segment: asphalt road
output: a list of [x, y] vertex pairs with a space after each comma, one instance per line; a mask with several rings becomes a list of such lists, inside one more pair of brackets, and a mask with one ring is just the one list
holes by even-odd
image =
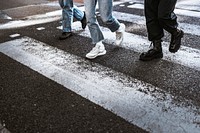
[[[102, 133], [109, 132], [118, 133], [122, 132], [127, 133], [142, 133], [147, 131], [125, 120], [113, 113], [112, 109], [109, 111], [83, 97], [60, 84], [44, 76], [39, 72], [21, 63], [6, 55], [0, 52], [0, 123], [13, 133], [33, 133], [60, 132], [58, 133], [97, 132]], [[133, 46], [137, 44], [136, 35], [147, 37], [145, 25], [133, 20], [134, 17], [129, 21], [127, 16], [125, 20], [121, 19], [128, 14], [140, 15], [144, 15], [142, 9], [134, 8], [126, 8], [131, 4], [125, 2], [123, 6], [115, 6], [114, 11], [127, 14], [120, 17], [120, 22], [125, 23], [127, 32], [133, 35], [131, 43], [127, 41], [122, 47], [115, 46], [109, 41], [105, 41], [105, 46], [108, 54], [90, 61], [93, 68], [95, 63], [123, 74], [130, 78], [139, 80], [147, 84], [147, 88], [143, 89], [137, 88], [139, 92], [155, 97], [163, 101], [168, 100], [168, 94], [172, 97], [171, 102], [180, 107], [186, 107], [190, 112], [194, 106], [196, 113], [194, 123], [199, 127], [200, 87], [200, 67], [198, 63], [199, 59], [199, 53], [200, 45], [197, 44], [200, 42], [199, 32], [194, 30], [190, 33], [190, 28], [197, 27], [200, 25], [200, 17], [185, 15], [178, 15], [179, 19], [179, 23], [185, 25], [189, 23], [191, 27], [187, 29], [183, 41], [183, 49], [177, 54], [172, 54], [164, 53], [164, 59], [147, 62], [142, 62], [138, 59], [140, 52], [146, 50], [140, 47], [137, 49]], [[88, 32], [82, 33], [84, 31], [76, 31], [72, 37], [66, 40], [61, 41], [57, 39], [62, 32], [57, 27], [61, 25], [59, 20], [52, 22], [13, 29], [0, 30], [0, 44], [25, 37], [29, 37], [53, 47], [66, 52], [71, 55], [79, 57], [84, 60], [88, 61], [84, 56], [92, 48], [91, 39], [87, 36]], [[7, 4], [10, 2], [0, 4], [0, 9], [2, 10], [14, 7], [28, 5], [30, 1], [21, 3], [16, 2], [16, 4]], [[166, 104], [166, 108], [162, 108], [164, 113], [174, 109]], [[170, 37], [167, 33], [163, 40], [169, 42]], [[13, 38], [9, 36], [17, 33], [21, 36]], [[151, 90], [151, 86], [155, 86], [159, 89]], [[32, 4], [40, 3], [41, 1], [32, 1]], [[110, 73], [105, 76], [116, 77]], [[38, 30], [39, 27], [44, 27], [44, 30]], [[140, 46], [147, 42], [140, 42]], [[81, 59], [80, 64], [85, 67]], [[186, 60], [189, 56], [192, 60]], [[151, 123], [151, 118], [150, 120], [145, 123]], [[104, 26], [101, 21], [99, 25]], [[194, 51], [197, 54], [193, 57]], [[161, 96], [156, 96], [158, 92]], [[102, 73], [99, 69], [98, 73]], [[41, 2], [46, 3], [46, 0]], [[55, 11], [57, 8], [53, 8]], [[131, 80], [126, 82], [132, 82]], [[151, 131], [153, 129], [147, 129]]]
[[[0, 132], [23, 133], [29, 132], [30, 133], [53, 133], [57, 132], [61, 133], [96, 132], [102, 133], [103, 132], [115, 133], [120, 132], [125, 132], [138, 133], [147, 132], [129, 123], [123, 119], [84, 98], [76, 94], [68, 89], [57, 83], [45, 77], [21, 64], [5, 55], [0, 52], [0, 71], [1, 78], [0, 101], [0, 124], [2, 128]], [[37, 4], [45, 3], [49, 2], [44, 0], [24, 1], [9, 0], [5, 1], [1, 1], [0, 8], [3, 12], [12, 8]], [[0, 32], [1, 37], [0, 42], [4, 42], [10, 40], [9, 35], [15, 32], [25, 35], [28, 34], [36, 36], [40, 36], [37, 31], [33, 31], [31, 30], [38, 26], [32, 26], [32, 27], [16, 29], [6, 30]], [[60, 32], [60, 31], [53, 29], [53, 31], [48, 31], [45, 33], [40, 32], [41, 35], [46, 36], [45, 40], [48, 41], [50, 36], [56, 43]], [[18, 12], [13, 15], [11, 11], [12, 17], [18, 18], [22, 17], [22, 13]], [[52, 25], [59, 24], [59, 22], [54, 22], [56, 23], [52, 23], [47, 27], [51, 27]], [[61, 47], [65, 46], [65, 42], [59, 42]], [[49, 33], [51, 32], [58, 32], [56, 33]], [[77, 35], [76, 38], [80, 38]], [[23, 17], [27, 15], [26, 13]], [[34, 9], [32, 12], [34, 13]], [[30, 11], [27, 13], [31, 13]]]
[[35, 4], [47, 3], [49, 1], [56, 1], [54, 0], [27, 0], [29, 1], [25, 0], [27, 1], [21, 0], [1, 0], [0, 5], [0, 9], [3, 10], [11, 8], [19, 7], [28, 5]]

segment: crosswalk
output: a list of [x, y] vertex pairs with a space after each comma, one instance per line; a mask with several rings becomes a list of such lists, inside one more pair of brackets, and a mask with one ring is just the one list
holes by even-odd
[[[184, 103], [181, 102], [177, 104], [173, 102], [173, 95], [157, 86], [138, 79], [132, 76], [117, 71], [113, 69], [72, 54], [42, 42], [30, 37], [23, 37], [6, 42], [0, 44], [0, 52], [6, 55], [45, 76], [97, 104], [132, 123], [144, 129], [153, 133], [199, 133], [200, 129], [200, 122], [199, 107], [196, 105], [184, 106]], [[174, 65], [179, 65], [199, 73], [200, 69], [200, 49], [184, 45], [181, 48], [176, 54], [168, 53], [168, 42], [166, 40], [163, 44], [163, 48], [164, 56], [162, 60], [172, 63]], [[149, 43], [147, 37], [133, 33], [126, 32], [123, 44], [119, 47], [139, 53], [143, 52], [149, 49]], [[121, 21], [141, 25], [141, 29], [145, 29], [145, 21], [144, 16], [142, 16], [116, 11], [112, 12], [116, 18]], [[46, 23], [44, 22], [59, 20], [60, 16], [60, 11], [50, 12], [47, 19], [38, 20], [34, 19], [39, 17], [43, 18], [44, 15], [35, 16], [29, 17], [35, 20], [35, 22], [31, 21], [32, 20], [20, 22], [18, 26], [28, 26], [37, 23]], [[186, 34], [199, 38], [200, 34], [200, 24], [180, 23], [180, 26]], [[111, 45], [115, 45], [114, 41], [115, 39], [115, 34], [105, 27], [101, 26], [105, 39], [104, 43]], [[81, 27], [80, 22], [73, 22], [73, 28], [74, 32], [83, 37], [90, 38], [90, 34], [88, 28], [81, 32]], [[10, 24], [0, 26], [0, 29], [12, 28]], [[139, 6], [133, 4], [133, 5], [129, 7], [142, 9], [141, 3]], [[195, 14], [191, 17], [198, 17], [199, 12], [191, 11]], [[123, 5], [123, 3], [118, 3], [115, 5]], [[197, 87], [200, 87], [200, 85], [197, 81]], [[191, 16], [187, 14], [183, 14], [186, 16]], [[62, 27], [54, 27], [60, 29]], [[50, 18], [54, 15], [53, 19]]]
[[[163, 42], [163, 52], [165, 55], [164, 60], [171, 61], [175, 63], [183, 65], [194, 69], [199, 71], [200, 69], [200, 50], [184, 46], [182, 46], [180, 50], [177, 54], [173, 54], [168, 52], [168, 42]], [[141, 52], [146, 51], [149, 49], [149, 43], [147, 37], [141, 36], [134, 34], [125, 32], [125, 36], [123, 44], [120, 46], [122, 47], [133, 50], [133, 51], [141, 53]], [[102, 27], [101, 28], [106, 38], [105, 42], [109, 44], [111, 44], [115, 45], [114, 43], [115, 37], [115, 33], [112, 33], [108, 28]], [[80, 24], [79, 22], [75, 22], [73, 25], [74, 30], [80, 31], [81, 29]], [[88, 29], [86, 29], [86, 30], [80, 33], [79, 35], [83, 36], [90, 37], [90, 34]], [[56, 27], [60, 29], [62, 28], [60, 27]], [[133, 44], [134, 41], [134, 46]], [[118, 14], [120, 14], [119, 12]]]
[[[200, 17], [200, 13], [199, 12], [195, 12], [191, 10], [196, 10], [194, 9], [183, 9], [177, 8], [173, 11], [177, 14], [180, 15], [184, 15], [188, 16], [195, 17], [199, 18]], [[135, 3], [137, 4], [134, 4], [127, 7], [129, 8], [144, 9], [144, 8], [143, 4], [137, 3], [139, 4]], [[200, 10], [200, 9], [195, 9], [198, 11]]]

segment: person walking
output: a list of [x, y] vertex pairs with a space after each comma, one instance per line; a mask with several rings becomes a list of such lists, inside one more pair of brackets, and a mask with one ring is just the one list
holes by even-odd
[[60, 7], [62, 8], [62, 33], [60, 37], [58, 38], [61, 40], [65, 39], [71, 36], [72, 36], [72, 27], [71, 27], [73, 22], [73, 18], [78, 19], [76, 20], [81, 21], [82, 25], [82, 29], [86, 29], [85, 28], [87, 24], [86, 19], [85, 12], [81, 11], [77, 6], [73, 5], [73, 0], [59, 0]]
[[171, 34], [171, 39], [169, 47], [169, 51], [173, 53], [177, 52], [179, 49], [181, 45], [181, 40], [184, 34], [185, 33], [181, 30], [177, 28], [178, 26], [176, 13], [175, 15], [174, 11], [177, 0], [144, 0], [145, 10], [146, 25], [148, 34], [148, 38], [150, 42], [151, 41], [154, 47], [146, 52], [145, 52], [140, 55], [139, 59], [143, 61], [149, 61], [158, 58], [162, 58], [163, 56], [162, 47], [161, 42], [162, 44], [162, 40], [161, 40], [164, 35], [164, 30], [165, 30]]
[[98, 56], [107, 54], [103, 43], [102, 42], [104, 39], [104, 37], [99, 25], [97, 21], [96, 14], [96, 5], [98, 1], [99, 8], [99, 12], [102, 20], [106, 27], [110, 29], [111, 31], [116, 33], [116, 42], [115, 40], [116, 45], [120, 45], [122, 43], [124, 36], [125, 26], [123, 23], [119, 23], [119, 21], [112, 15], [113, 5], [113, 0], [84, 0], [85, 9], [88, 27], [89, 29], [92, 41], [92, 45], [93, 43], [95, 45], [92, 50], [88, 53], [86, 54], [86, 58], [91, 59], [93, 59], [97, 57]]

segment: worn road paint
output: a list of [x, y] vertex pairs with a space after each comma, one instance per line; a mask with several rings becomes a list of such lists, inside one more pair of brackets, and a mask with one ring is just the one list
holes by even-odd
[[[162, 42], [163, 45], [162, 46], [164, 55], [163, 59], [171, 62], [185, 66], [196, 70], [200, 71], [200, 50], [197, 49], [184, 46], [181, 46], [181, 47], [178, 52], [175, 53], [175, 54], [168, 52], [169, 42]], [[134, 34], [125, 32], [124, 35], [124, 40], [121, 46], [122, 47], [133, 50], [133, 51], [141, 53], [148, 50], [149, 48], [150, 43], [146, 37]], [[101, 28], [105, 38], [105, 42], [109, 44], [115, 45], [115, 33], [111, 32], [108, 28], [102, 27]], [[87, 26], [87, 28], [84, 31], [80, 32], [82, 30], [80, 22], [76, 22], [72, 24], [73, 30], [78, 32], [78, 34], [85, 37], [90, 37], [90, 33]], [[61, 27], [56, 27], [59, 29], [61, 29]]]
[[12, 38], [19, 37], [21, 35], [17, 33], [16, 34], [8, 35]]
[[[157, 87], [139, 80], [135, 79], [124, 74], [85, 59], [71, 54], [28, 37], [23, 37], [23, 38], [10, 41], [0, 44], [0, 51], [6, 55], [23, 64], [43, 75], [82, 96], [99, 105], [132, 123], [144, 129], [153, 133], [181, 133], [186, 132], [199, 133], [200, 129], [198, 124], [200, 121], [200, 115], [196, 113], [197, 109], [191, 106], [187, 108], [182, 106], [182, 104], [178, 105], [172, 104], [172, 96]], [[149, 93], [144, 93], [143, 91], [147, 91]]]

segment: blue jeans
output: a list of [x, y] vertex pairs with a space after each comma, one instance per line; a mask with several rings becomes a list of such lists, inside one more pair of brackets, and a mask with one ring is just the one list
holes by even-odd
[[91, 37], [92, 39], [92, 43], [95, 44], [100, 41], [104, 39], [104, 37], [97, 21], [95, 11], [96, 13], [96, 5], [98, 1], [99, 7], [99, 12], [102, 20], [109, 29], [113, 32], [114, 32], [119, 29], [120, 25], [120, 24], [116, 18], [112, 15], [113, 5], [113, 0], [84, 0], [85, 9], [87, 21], [87, 24], [89, 28]]
[[73, 0], [59, 0], [60, 7], [62, 8], [62, 20], [63, 32], [71, 32], [72, 29], [71, 26], [73, 22], [73, 17], [79, 21], [81, 21], [82, 20], [84, 16], [84, 12], [79, 9], [77, 9], [79, 8], [73, 5]]

